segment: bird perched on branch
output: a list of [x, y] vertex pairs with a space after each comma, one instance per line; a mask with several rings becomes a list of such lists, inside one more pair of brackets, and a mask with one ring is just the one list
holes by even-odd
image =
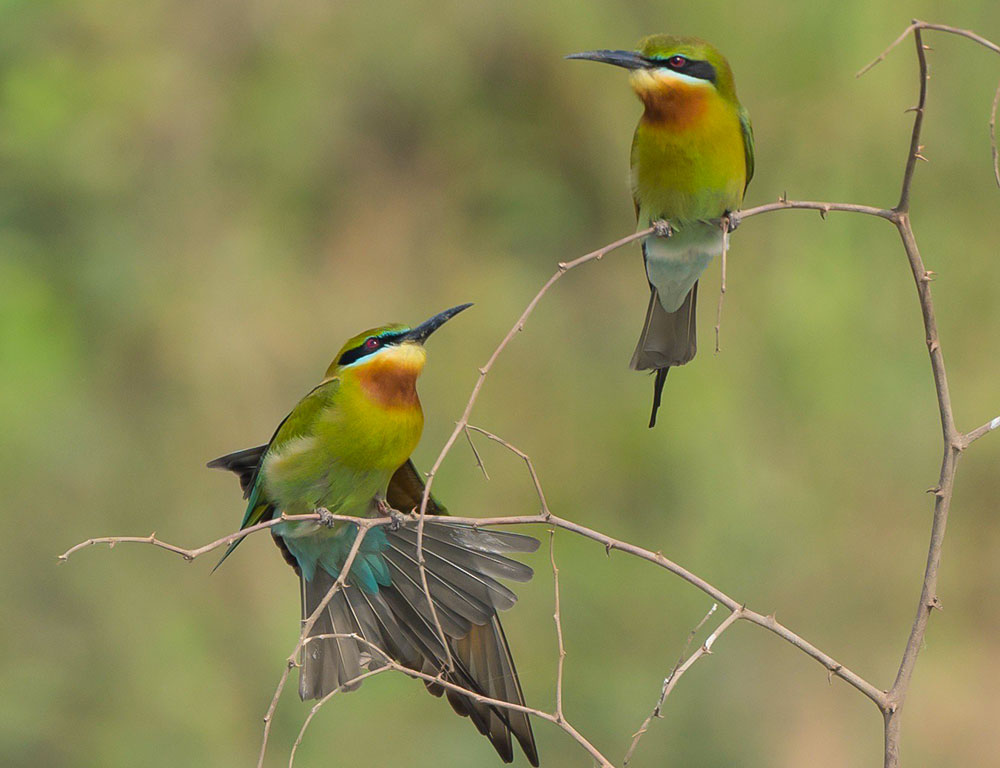
[[642, 40], [635, 51], [599, 50], [573, 54], [566, 58], [599, 61], [628, 69], [631, 86], [645, 106], [631, 148], [631, 185], [639, 229], [663, 219], [671, 226], [667, 236], [653, 235], [643, 240], [643, 254], [651, 295], [641, 335], [630, 364], [634, 370], [656, 370], [650, 427], [654, 426], [668, 368], [685, 364], [695, 357], [697, 281], [713, 256], [723, 251], [722, 218], [739, 208], [754, 169], [753, 135], [749, 115], [737, 99], [732, 71], [726, 59], [711, 44], [697, 38], [655, 34]]
[[[427, 580], [441, 632], [436, 624], [421, 581], [416, 523], [370, 528], [362, 541], [343, 588], [334, 594], [308, 635], [343, 635], [307, 641], [303, 648], [299, 690], [302, 700], [320, 698], [341, 686], [352, 690], [363, 669], [384, 666], [379, 650], [406, 667], [434, 675], [486, 697], [521, 705], [525, 702], [497, 611], [513, 607], [517, 596], [498, 580], [529, 581], [533, 570], [506, 555], [535, 551], [539, 541], [529, 536], [447, 523], [445, 508], [429, 498], [422, 545]], [[269, 443], [214, 459], [207, 466], [235, 471], [248, 501], [241, 529], [282, 515], [310, 514], [321, 508], [333, 514], [360, 517], [382, 516], [390, 510], [410, 511], [420, 506], [425, 485], [409, 458], [421, 436], [424, 415], [414, 386], [426, 360], [424, 342], [437, 328], [470, 305], [453, 307], [412, 328], [394, 324], [366, 331], [346, 342], [318, 385], [303, 398], [279, 426]], [[280, 522], [269, 529], [284, 556], [300, 577], [303, 620], [315, 611], [335, 583], [358, 533], [356, 525], [327, 516], [324, 521]], [[537, 751], [527, 714], [483, 703], [429, 682], [426, 687], [438, 697], [444, 692], [457, 713], [469, 717], [507, 763], [513, 761], [512, 733], [532, 764], [538, 766]], [[220, 563], [237, 547], [239, 539], [230, 546]]]

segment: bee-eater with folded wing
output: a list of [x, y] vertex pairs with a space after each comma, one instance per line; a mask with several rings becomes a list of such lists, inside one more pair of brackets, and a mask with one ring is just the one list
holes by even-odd
[[[303, 649], [299, 691], [302, 699], [320, 698], [338, 688], [355, 689], [352, 679], [383, 664], [375, 646], [406, 667], [437, 676], [486, 697], [523, 706], [524, 700], [508, 644], [496, 612], [514, 605], [517, 596], [497, 579], [530, 580], [533, 570], [505, 555], [535, 551], [539, 542], [530, 536], [448, 523], [446, 509], [430, 498], [422, 545], [429, 591], [453, 661], [452, 670], [422, 585], [415, 523], [371, 528], [362, 542], [345, 584], [330, 600], [309, 635], [342, 635], [307, 641]], [[420, 505], [425, 484], [409, 459], [423, 432], [423, 414], [415, 385], [426, 359], [424, 342], [439, 326], [470, 305], [461, 305], [441, 313], [414, 328], [391, 324], [367, 331], [346, 342], [321, 381], [285, 418], [268, 444], [232, 453], [207, 465], [237, 472], [248, 503], [241, 529], [284, 514], [297, 515], [322, 510], [346, 516], [381, 516], [387, 509], [409, 511]], [[269, 529], [285, 558], [300, 576], [303, 619], [313, 614], [338, 577], [358, 532], [353, 523], [332, 521], [282, 522]], [[499, 706], [492, 706], [434, 684], [426, 684], [431, 693], [446, 696], [457, 713], [471, 718], [506, 763], [513, 761], [512, 733], [532, 765], [538, 766], [537, 751], [527, 714]], [[235, 549], [239, 539], [228, 548], [223, 560]]]
[[753, 133], [749, 116], [738, 100], [730, 65], [714, 46], [697, 38], [655, 34], [640, 41], [636, 51], [600, 50], [574, 54], [567, 57], [603, 62], [628, 69], [630, 84], [644, 105], [631, 148], [631, 185], [639, 229], [659, 220], [667, 220], [673, 232], [669, 237], [650, 236], [643, 241], [643, 254], [651, 295], [644, 326], [630, 365], [635, 370], [656, 370], [650, 427], [654, 426], [668, 368], [685, 364], [695, 357], [697, 280], [713, 257], [723, 251], [722, 217], [739, 208], [754, 169]]

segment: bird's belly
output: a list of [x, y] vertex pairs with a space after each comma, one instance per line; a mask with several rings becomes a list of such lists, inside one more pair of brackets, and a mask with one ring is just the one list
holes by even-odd
[[675, 230], [672, 236], [667, 238], [654, 236], [646, 238], [643, 245], [647, 277], [649, 281], [657, 290], [661, 304], [668, 313], [677, 311], [694, 285], [715, 255], [721, 254], [723, 245], [722, 231], [713, 224], [696, 222]]
[[376, 494], [384, 491], [392, 471], [379, 466], [363, 469], [345, 462], [334, 450], [324, 450], [322, 438], [311, 436], [293, 440], [266, 458], [262, 471], [267, 495], [281, 511], [287, 514], [308, 514], [318, 507], [324, 507], [335, 513], [351, 515], [361, 515], [366, 513], [371, 500]]

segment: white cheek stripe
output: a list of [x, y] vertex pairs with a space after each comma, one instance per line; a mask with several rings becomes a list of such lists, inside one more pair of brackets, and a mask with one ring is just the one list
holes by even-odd
[[670, 81], [681, 82], [686, 84], [713, 87], [713, 85], [710, 81], [681, 73], [665, 67], [659, 67], [653, 71], [656, 78]]

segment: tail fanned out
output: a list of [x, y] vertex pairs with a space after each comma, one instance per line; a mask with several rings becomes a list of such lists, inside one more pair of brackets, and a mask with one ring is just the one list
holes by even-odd
[[[423, 550], [428, 586], [454, 664], [443, 678], [481, 696], [524, 706], [524, 699], [512, 657], [497, 612], [512, 607], [517, 597], [499, 579], [526, 582], [534, 575], [531, 568], [505, 555], [534, 552], [540, 543], [530, 536], [449, 523], [446, 510], [431, 496], [428, 501], [423, 540]], [[381, 553], [392, 580], [370, 592], [351, 581], [331, 597], [316, 621], [303, 648], [299, 692], [303, 700], [320, 698], [339, 688], [346, 691], [358, 688], [357, 676], [384, 665], [386, 655], [405, 667], [435, 676], [447, 669], [447, 652], [433, 620], [421, 580], [416, 525], [411, 523], [395, 531], [385, 528], [386, 546]], [[513, 760], [512, 734], [533, 766], [538, 766], [538, 754], [527, 714], [503, 707], [482, 703], [430, 682], [426, 688], [437, 697], [444, 694], [457, 714], [469, 717], [506, 763]], [[424, 489], [423, 479], [409, 460], [392, 476], [386, 498], [394, 510], [409, 511], [419, 507]], [[261, 460], [267, 445], [233, 453], [210, 462], [209, 467], [231, 470], [238, 475], [246, 497], [251, 497]], [[317, 568], [309, 581], [301, 578], [302, 619], [309, 617], [323, 601], [336, 580], [323, 568]], [[298, 563], [281, 536], [271, 532], [287, 562], [299, 573]], [[243, 528], [250, 522], [250, 507]]]
[[663, 386], [669, 368], [689, 363], [696, 355], [696, 311], [698, 286], [697, 281], [677, 311], [668, 313], [661, 304], [656, 289], [652, 288], [644, 326], [630, 364], [633, 370], [656, 370], [653, 405], [649, 427], [654, 427]]
[[[533, 570], [505, 554], [533, 552], [538, 546], [537, 539], [512, 532], [494, 531], [429, 519], [425, 522], [423, 548], [429, 590], [455, 666], [443, 678], [486, 697], [521, 705], [525, 704], [513, 661], [496, 611], [512, 607], [517, 596], [498, 580], [528, 581]], [[340, 635], [308, 641], [303, 653], [299, 693], [303, 699], [320, 698], [341, 686], [350, 691], [358, 684], [343, 685], [369, 669], [381, 667], [385, 659], [376, 647], [406, 667], [434, 675], [447, 668], [447, 655], [435, 625], [420, 579], [416, 524], [408, 524], [395, 531], [387, 531], [388, 546], [384, 553], [393, 581], [372, 594], [350, 584], [334, 595], [311, 630], [310, 636]], [[537, 752], [527, 714], [475, 701], [466, 696], [429, 683], [430, 692], [439, 696], [444, 692], [457, 714], [470, 717], [480, 732], [487, 736], [505, 763], [513, 760], [512, 733], [533, 766], [538, 764]], [[323, 600], [335, 580], [321, 568], [310, 581], [302, 583], [303, 619], [309, 616]], [[360, 642], [345, 635], [355, 635], [368, 642]]]

